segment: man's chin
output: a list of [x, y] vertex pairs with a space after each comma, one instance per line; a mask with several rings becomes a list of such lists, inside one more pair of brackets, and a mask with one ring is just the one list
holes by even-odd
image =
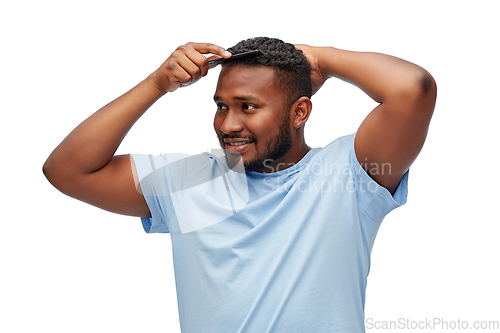
[[259, 159], [255, 159], [255, 160], [248, 161], [244, 161], [244, 168], [246, 172], [250, 172], [262, 170], [265, 167], [263, 161]]
[[232, 171], [237, 172], [246, 172], [246, 166], [241, 155], [233, 152], [229, 152], [229, 154], [225, 149], [226, 162], [228, 166]]
[[245, 161], [240, 154], [226, 154], [226, 162], [228, 166], [232, 171], [237, 172], [249, 172], [261, 170], [264, 166], [262, 161], [255, 160]]

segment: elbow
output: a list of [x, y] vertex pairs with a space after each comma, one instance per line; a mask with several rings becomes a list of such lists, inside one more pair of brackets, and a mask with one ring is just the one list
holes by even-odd
[[383, 104], [393, 103], [398, 105], [397, 109], [412, 109], [413, 106], [419, 106], [423, 101], [431, 102], [429, 101], [435, 102], [437, 93], [437, 85], [432, 75], [421, 67], [416, 66], [413, 70], [405, 72], [406, 73], [391, 82], [391, 89], [388, 89], [384, 96], [379, 100]]
[[408, 79], [406, 84], [400, 86], [399, 93], [394, 95], [395, 99], [399, 107], [395, 108], [401, 111], [405, 110], [411, 114], [419, 114], [417, 115], [430, 118], [433, 113], [437, 95], [437, 85], [432, 75], [420, 67], [419, 69], [412, 78]]
[[44, 175], [48, 180], [50, 172], [49, 162], [50, 156], [44, 163], [42, 167], [42, 171]]
[[416, 109], [423, 113], [430, 118], [433, 114], [437, 96], [437, 85], [434, 79], [431, 74], [424, 70], [422, 71], [418, 85], [418, 89], [416, 105]]
[[426, 96], [429, 95], [434, 96], [434, 100], [435, 99], [437, 91], [437, 86], [435, 81], [431, 74], [426, 71], [422, 69], [421, 73], [419, 74], [419, 78], [417, 83], [419, 91], [422, 96]]
[[53, 185], [55, 186], [54, 183], [54, 179], [53, 181], [54, 175], [53, 168], [51, 165], [51, 157], [49, 156], [45, 162], [42, 167], [42, 171], [47, 180]]
[[63, 172], [64, 169], [60, 167], [56, 161], [54, 161], [54, 156], [50, 155], [42, 166], [42, 171], [47, 180], [57, 189], [63, 192], [64, 184], [68, 182], [67, 175], [65, 172]]
[[405, 81], [405, 82], [399, 85], [399, 96], [404, 98], [410, 100], [416, 101], [428, 98], [429, 99], [435, 98], [437, 89], [436, 83], [432, 75], [422, 68], [418, 68], [413, 74], [408, 76]]

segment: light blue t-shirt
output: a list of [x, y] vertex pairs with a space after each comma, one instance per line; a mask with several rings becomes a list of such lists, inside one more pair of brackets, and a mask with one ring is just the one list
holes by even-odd
[[[298, 163], [284, 170], [272, 173], [242, 172], [229, 169], [223, 157], [208, 153], [189, 157], [180, 154], [148, 155], [133, 155], [143, 193], [153, 218], [141, 218], [146, 232], [170, 232], [171, 236], [181, 329], [183, 333], [242, 333], [287, 332], [296, 333], [323, 332], [364, 332], [364, 310], [366, 283], [370, 265], [370, 255], [378, 228], [385, 215], [406, 202], [408, 173], [404, 176], [394, 196], [370, 178], [355, 158], [353, 134], [336, 140], [324, 148], [314, 148]], [[378, 172], [390, 172], [390, 166], [386, 165], [386, 169]]]

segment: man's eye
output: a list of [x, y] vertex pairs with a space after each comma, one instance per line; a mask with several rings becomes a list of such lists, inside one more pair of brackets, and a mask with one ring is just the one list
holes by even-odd
[[256, 106], [248, 104], [244, 104], [243, 107], [244, 110], [252, 110], [257, 108]]
[[227, 110], [227, 106], [226, 106], [222, 104], [217, 104], [217, 110], [219, 111], [223, 111]]

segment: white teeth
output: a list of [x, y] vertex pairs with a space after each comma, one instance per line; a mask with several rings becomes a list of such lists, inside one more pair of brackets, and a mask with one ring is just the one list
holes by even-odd
[[249, 143], [250, 142], [238, 142], [236, 143], [230, 143], [230, 145], [234, 146], [238, 146]]

